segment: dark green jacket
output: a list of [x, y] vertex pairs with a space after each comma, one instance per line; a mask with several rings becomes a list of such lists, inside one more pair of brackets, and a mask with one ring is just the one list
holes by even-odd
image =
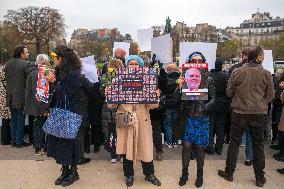
[[12, 59], [6, 64], [5, 71], [6, 79], [7, 83], [6, 88], [7, 86], [6, 95], [7, 99], [6, 101], [8, 106], [12, 108], [24, 108], [25, 102], [25, 97], [26, 79], [27, 75], [26, 72], [29, 67], [35, 64], [24, 60], [23, 59], [15, 58], [16, 59]]

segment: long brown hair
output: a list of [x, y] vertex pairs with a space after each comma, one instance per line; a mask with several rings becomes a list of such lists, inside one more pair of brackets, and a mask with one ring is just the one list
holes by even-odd
[[55, 47], [54, 52], [55, 52], [57, 56], [61, 58], [61, 64], [58, 70], [60, 70], [59, 71], [61, 78], [63, 78], [70, 73], [75, 70], [79, 70], [82, 68], [82, 64], [80, 59], [77, 55], [74, 50], [66, 46], [62, 45]]

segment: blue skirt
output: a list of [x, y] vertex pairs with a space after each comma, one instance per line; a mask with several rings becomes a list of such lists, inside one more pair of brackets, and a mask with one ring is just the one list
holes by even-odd
[[183, 141], [190, 144], [195, 144], [199, 146], [207, 147], [209, 143], [209, 117], [207, 116], [208, 117], [194, 118], [188, 117], [186, 122], [184, 135], [183, 137]]

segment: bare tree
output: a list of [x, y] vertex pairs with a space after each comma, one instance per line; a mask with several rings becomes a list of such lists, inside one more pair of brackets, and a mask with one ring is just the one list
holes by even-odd
[[21, 8], [18, 10], [9, 10], [5, 16], [6, 20], [9, 21], [18, 27], [19, 31], [23, 33], [27, 43], [31, 44], [35, 44], [36, 49], [36, 53], [39, 54], [43, 46], [47, 46], [48, 51], [52, 42], [57, 42], [65, 36], [65, 28], [63, 16], [55, 9], [48, 7], [34, 7], [30, 6], [30, 7]]

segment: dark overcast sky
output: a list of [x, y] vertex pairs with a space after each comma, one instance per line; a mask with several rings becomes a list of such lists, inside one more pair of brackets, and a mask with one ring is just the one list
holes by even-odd
[[227, 26], [238, 26], [245, 19], [249, 19], [254, 12], [259, 8], [261, 12], [270, 12], [273, 17], [279, 16], [284, 18], [284, 0], [100, 0], [15, 0], [0, 0], [0, 19], [2, 20], [8, 9], [16, 9], [27, 6], [47, 6], [58, 9], [64, 17], [67, 27], [67, 34], [69, 38], [73, 30], [79, 28], [84, 28], [91, 29], [108, 27], [109, 28], [118, 27], [122, 34], [129, 33], [136, 38], [136, 34], [138, 29], [148, 28], [153, 25], [159, 25], [164, 24], [167, 16], [170, 16], [173, 25], [178, 21], [183, 21], [190, 26], [194, 26], [195, 24], [207, 22], [218, 27], [224, 28]]

